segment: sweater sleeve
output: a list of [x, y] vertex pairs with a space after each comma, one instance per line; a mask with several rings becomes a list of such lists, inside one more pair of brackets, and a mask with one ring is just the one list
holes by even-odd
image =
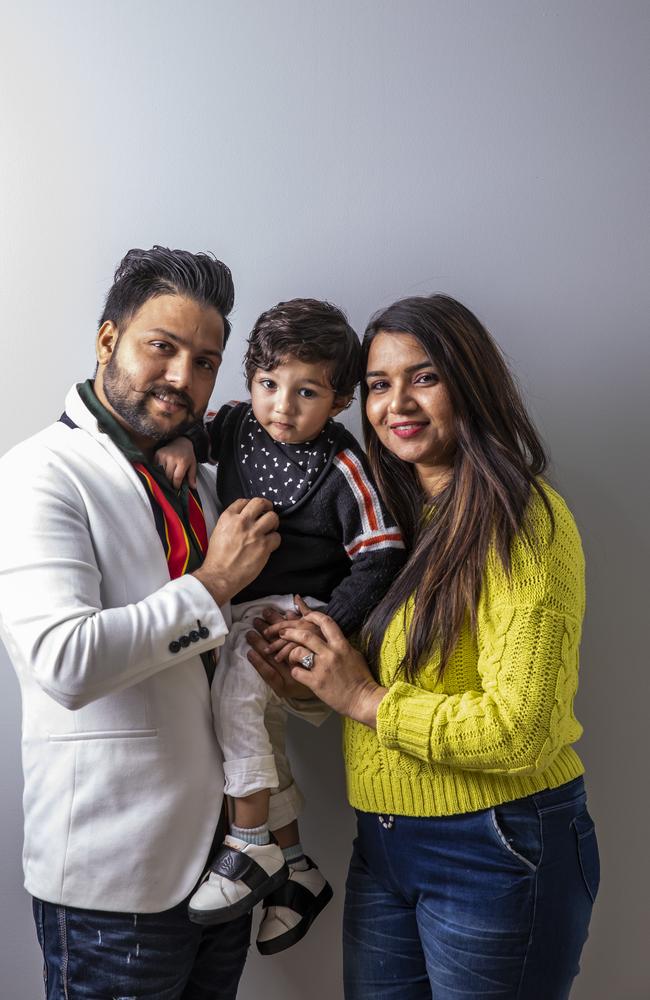
[[336, 473], [336, 507], [340, 528], [342, 543], [351, 562], [350, 572], [333, 591], [326, 610], [346, 635], [350, 635], [362, 625], [368, 613], [384, 595], [404, 564], [406, 557], [402, 535], [383, 503], [375, 486], [365, 455], [350, 435], [346, 435], [344, 448], [335, 456], [333, 463]]
[[562, 747], [577, 740], [583, 731], [573, 714], [573, 699], [577, 688], [579, 643], [584, 602], [583, 561], [579, 537], [570, 516], [558, 518], [555, 540], [533, 560], [531, 547], [518, 542], [509, 580], [494, 564], [479, 607], [477, 634], [479, 686], [453, 694], [440, 693], [400, 681], [393, 684], [378, 707], [377, 737], [385, 748], [399, 749], [421, 760], [469, 770], [516, 775], [534, 774], [546, 769]]
[[216, 412], [208, 411], [203, 422], [199, 421], [186, 430], [183, 435], [189, 439], [193, 446], [197, 462], [204, 463], [217, 464], [219, 460], [221, 441], [224, 422], [235, 404], [225, 404]]

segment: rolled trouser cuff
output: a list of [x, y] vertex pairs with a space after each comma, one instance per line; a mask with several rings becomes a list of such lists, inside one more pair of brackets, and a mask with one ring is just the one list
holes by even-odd
[[282, 828], [300, 816], [304, 803], [304, 799], [298, 785], [294, 782], [283, 790], [271, 794], [269, 806], [269, 829], [274, 830]]
[[224, 762], [225, 794], [232, 797], [241, 798], [260, 790], [278, 788], [278, 777], [274, 755], [263, 756], [243, 758]]

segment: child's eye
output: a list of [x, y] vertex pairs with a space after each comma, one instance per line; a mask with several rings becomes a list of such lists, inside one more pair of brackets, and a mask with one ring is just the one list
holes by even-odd
[[306, 388], [301, 388], [298, 393], [304, 398], [312, 398], [316, 396], [316, 394], [313, 390]]
[[264, 388], [270, 390], [276, 387], [274, 382], [270, 379], [266, 378], [261, 378], [263, 379], [259, 379], [259, 384]]

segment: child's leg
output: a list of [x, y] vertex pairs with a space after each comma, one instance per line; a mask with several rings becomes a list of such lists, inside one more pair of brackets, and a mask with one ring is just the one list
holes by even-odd
[[248, 647], [245, 636], [252, 624], [244, 615], [234, 623], [217, 665], [211, 692], [216, 733], [224, 755], [225, 792], [234, 800], [234, 824], [212, 863], [211, 868], [190, 901], [189, 913], [192, 920], [202, 923], [219, 923], [233, 919], [250, 910], [257, 902], [284, 882], [289, 874], [281, 849], [271, 839], [268, 828], [269, 788], [278, 786], [278, 778], [270, 739], [264, 724], [265, 711], [271, 691], [246, 658]]
[[258, 930], [257, 947], [262, 954], [274, 954], [291, 946], [304, 936], [316, 917], [333, 896], [331, 888], [314, 863], [305, 855], [301, 844], [297, 817], [304, 801], [294, 781], [286, 751], [286, 712], [278, 700], [271, 700], [267, 708], [265, 724], [273, 748], [278, 776], [278, 789], [274, 789], [270, 799], [269, 824], [288, 864], [290, 875], [285, 884], [264, 899], [265, 914]]

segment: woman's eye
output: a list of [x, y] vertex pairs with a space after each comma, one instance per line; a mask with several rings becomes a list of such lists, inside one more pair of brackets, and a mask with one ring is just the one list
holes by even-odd
[[423, 372], [418, 376], [416, 380], [416, 384], [436, 384], [440, 381], [439, 377], [436, 373], [432, 372]]
[[382, 380], [378, 380], [378, 381], [370, 383], [368, 387], [369, 392], [381, 391], [387, 387], [388, 383]]

